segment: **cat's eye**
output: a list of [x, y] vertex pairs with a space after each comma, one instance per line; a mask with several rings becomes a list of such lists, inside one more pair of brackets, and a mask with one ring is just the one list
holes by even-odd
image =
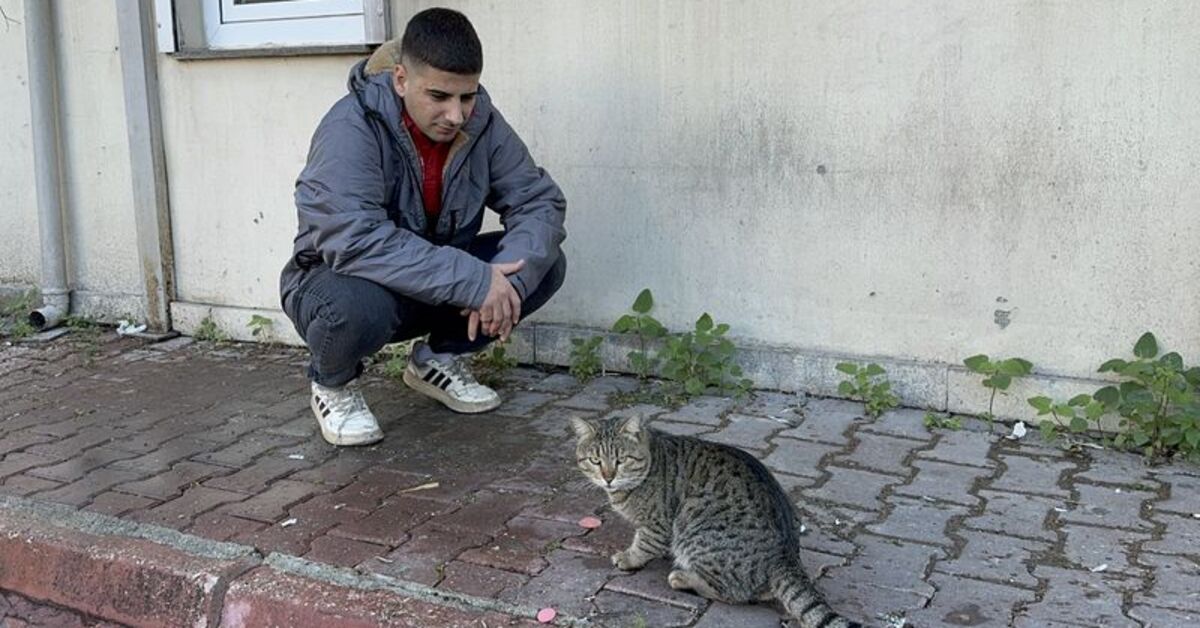
[[601, 464], [601, 460], [597, 457], [589, 457], [588, 460], [590, 464], [597, 465], [597, 466]]

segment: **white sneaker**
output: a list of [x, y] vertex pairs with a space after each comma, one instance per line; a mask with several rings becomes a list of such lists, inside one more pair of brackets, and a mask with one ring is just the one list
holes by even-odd
[[499, 395], [492, 389], [477, 382], [466, 366], [467, 357], [458, 357], [447, 360], [430, 359], [419, 364], [410, 356], [408, 364], [403, 374], [403, 381], [411, 388], [444, 404], [453, 411], [470, 414], [486, 412], [496, 408], [502, 403]]
[[367, 406], [362, 394], [356, 387], [349, 385], [339, 388], [329, 388], [312, 381], [310, 405], [321, 429], [322, 435], [328, 443], [339, 446], [352, 446], [372, 444], [382, 439], [383, 435], [376, 418]]

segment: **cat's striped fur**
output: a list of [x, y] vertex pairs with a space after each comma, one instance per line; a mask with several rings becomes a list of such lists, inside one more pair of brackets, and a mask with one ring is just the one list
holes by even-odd
[[577, 465], [588, 479], [606, 490], [613, 508], [636, 527], [632, 545], [612, 557], [615, 566], [627, 570], [638, 569], [654, 558], [670, 554], [675, 562], [667, 582], [675, 589], [691, 589], [705, 597], [735, 604], [777, 598], [801, 628], [843, 628], [859, 625], [834, 613], [810, 582], [800, 563], [797, 520], [794, 508], [776, 480], [760, 462], [742, 450], [689, 437], [671, 435], [644, 427], [640, 416], [595, 421], [573, 418], [572, 426], [577, 436]]

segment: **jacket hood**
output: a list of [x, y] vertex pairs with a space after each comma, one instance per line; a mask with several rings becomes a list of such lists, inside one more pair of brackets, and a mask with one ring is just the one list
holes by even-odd
[[[397, 137], [401, 137], [401, 115], [403, 111], [403, 101], [393, 88], [391, 75], [388, 71], [368, 75], [365, 70], [367, 63], [366, 58], [354, 65], [350, 71], [347, 82], [348, 91], [354, 95], [365, 110], [377, 113]], [[484, 88], [480, 85], [472, 115], [462, 129], [470, 138], [478, 137], [491, 115], [492, 107], [489, 96]]]

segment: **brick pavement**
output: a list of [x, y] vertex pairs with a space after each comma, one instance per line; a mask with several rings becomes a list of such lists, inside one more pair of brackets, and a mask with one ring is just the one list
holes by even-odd
[[[291, 348], [193, 343], [184, 338], [156, 345], [107, 333], [91, 344], [72, 340], [0, 346], [0, 494], [27, 497], [252, 548], [262, 556], [291, 557], [420, 590], [440, 591], [455, 601], [454, 622], [505, 621], [497, 609], [556, 607], [560, 613], [614, 626], [779, 626], [780, 618], [772, 606], [729, 607], [668, 589], [662, 560], [633, 575], [614, 571], [606, 557], [628, 541], [630, 530], [573, 471], [569, 416], [601, 416], [619, 410], [613, 402], [638, 384], [630, 378], [608, 377], [583, 385], [566, 374], [519, 368], [506, 376], [505, 405], [492, 415], [457, 416], [373, 371], [365, 377], [366, 394], [381, 420], [386, 440], [366, 449], [336, 449], [322, 443], [308, 414], [302, 352]], [[776, 393], [740, 401], [705, 396], [677, 409], [640, 406], [660, 429], [742, 446], [772, 467], [804, 515], [806, 566], [833, 606], [848, 616], [875, 625], [951, 626], [1200, 625], [1200, 468], [1183, 465], [1146, 469], [1134, 455], [1105, 451], [1064, 452], [1036, 441], [1010, 442], [972, 425], [960, 432], [930, 431], [921, 425], [921, 411], [902, 410], [868, 421], [857, 403]], [[227, 600], [273, 600], [284, 591], [332, 593], [297, 580], [277, 591], [255, 586], [270, 569], [261, 565], [234, 583]], [[390, 605], [379, 623], [420, 624]], [[590, 532], [575, 524], [584, 515], [598, 515], [605, 524]], [[47, 606], [65, 622], [93, 621]], [[6, 608], [37, 605], [14, 596]], [[292, 617], [271, 607], [262, 618]], [[443, 612], [422, 606], [429, 618]]]

